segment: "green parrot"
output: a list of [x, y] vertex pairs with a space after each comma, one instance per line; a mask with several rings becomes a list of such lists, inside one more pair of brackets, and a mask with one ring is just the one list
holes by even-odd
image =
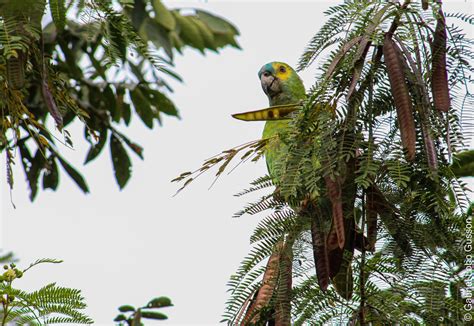
[[[353, 284], [351, 262], [355, 244], [354, 228], [353, 219], [343, 219], [342, 236], [336, 231], [337, 227], [333, 221], [329, 232], [323, 230], [321, 219], [330, 218], [334, 212], [334, 208], [329, 199], [325, 198], [311, 199], [304, 207], [292, 207], [301, 215], [307, 215], [311, 220], [311, 229], [313, 241], [314, 255], [317, 277], [321, 289], [325, 291], [331, 279], [338, 293], [345, 298], [351, 298]], [[258, 73], [262, 88], [269, 100], [270, 109], [275, 108], [292, 110], [291, 105], [299, 104], [307, 98], [303, 82], [294, 69], [284, 62], [271, 62], [263, 66]], [[289, 126], [289, 119], [279, 119], [279, 113], [266, 110], [266, 122], [263, 132], [263, 138], [274, 138], [268, 144], [265, 150], [265, 155], [268, 171], [277, 187], [281, 177], [276, 165], [284, 159], [288, 149], [278, 138]]]
[[[306, 98], [306, 92], [302, 81], [296, 72], [287, 64], [280, 62], [272, 62], [263, 66], [258, 73], [262, 88], [269, 100], [270, 107], [281, 105], [293, 104], [298, 103]], [[278, 176], [276, 175], [275, 162], [279, 161], [286, 152], [281, 147], [278, 142], [272, 142], [266, 150], [265, 154], [267, 166], [270, 176], [277, 182]], [[270, 120], [266, 121], [263, 133], [263, 138], [271, 138], [281, 133], [284, 129], [288, 128], [289, 120], [284, 119], [280, 120]]]

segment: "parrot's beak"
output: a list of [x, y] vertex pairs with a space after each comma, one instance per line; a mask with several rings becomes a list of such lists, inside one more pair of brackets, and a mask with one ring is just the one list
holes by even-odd
[[271, 97], [278, 93], [280, 89], [279, 84], [279, 80], [274, 75], [270, 74], [262, 74], [261, 77], [261, 85], [263, 90], [267, 96]]

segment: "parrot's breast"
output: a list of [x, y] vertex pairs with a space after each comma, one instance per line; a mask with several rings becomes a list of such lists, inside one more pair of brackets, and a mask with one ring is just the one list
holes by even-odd
[[283, 133], [289, 126], [289, 120], [277, 120], [273, 121], [267, 121], [264, 128], [263, 133], [263, 139], [271, 139], [267, 146], [265, 153], [266, 162], [269, 173], [272, 178], [274, 183], [278, 185], [279, 174], [275, 165], [278, 162], [283, 162], [287, 153], [286, 145], [281, 142], [279, 138], [279, 134]]

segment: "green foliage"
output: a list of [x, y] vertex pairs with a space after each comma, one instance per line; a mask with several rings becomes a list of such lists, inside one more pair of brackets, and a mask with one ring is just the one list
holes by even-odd
[[111, 135], [110, 143], [111, 155], [115, 173], [116, 179], [120, 188], [124, 187], [131, 174], [130, 167], [131, 169], [131, 163], [129, 158], [122, 144], [119, 139], [118, 139], [113, 135]]
[[55, 25], [58, 30], [63, 30], [65, 26], [66, 22], [66, 5], [64, 1], [60, 0], [49, 0], [49, 5], [51, 13], [52, 18]]
[[451, 167], [454, 173], [458, 177], [470, 177], [474, 176], [474, 150], [465, 151], [461, 152], [454, 156], [454, 161]]
[[9, 252], [5, 253], [0, 253], [0, 264], [5, 264], [15, 262], [16, 260], [13, 253], [12, 252]]
[[[239, 48], [234, 38], [239, 34], [234, 26], [225, 20], [199, 9], [186, 15], [177, 10], [167, 8], [158, 0], [144, 0], [126, 1], [110, 0], [102, 1], [28, 0], [1, 2], [0, 7], [0, 82], [0, 130], [0, 151], [7, 155], [7, 173], [10, 187], [14, 186], [13, 173], [14, 163], [18, 160], [14, 154], [18, 150], [29, 187], [31, 201], [37, 196], [39, 188], [57, 190], [61, 171], [66, 172], [84, 193], [90, 190], [77, 168], [68, 163], [63, 150], [74, 146], [67, 128], [73, 121], [80, 120], [84, 125], [84, 137], [91, 144], [84, 163], [89, 163], [101, 155], [105, 147], [110, 147], [115, 177], [120, 188], [126, 185], [132, 174], [132, 161], [129, 156], [131, 150], [143, 160], [143, 149], [120, 130], [129, 126], [135, 113], [149, 129], [161, 124], [164, 115], [179, 118], [178, 110], [168, 95], [173, 91], [166, 81], [170, 79], [182, 80], [172, 67], [174, 52], [193, 47], [204, 53], [205, 49], [217, 52], [227, 45]], [[53, 20], [43, 28], [41, 24], [43, 14], [48, 8]], [[193, 32], [186, 31], [190, 25]]]
[[121, 314], [117, 315], [114, 320], [118, 325], [123, 325], [136, 326], [143, 325], [142, 318], [146, 319], [157, 320], [164, 320], [168, 318], [165, 314], [155, 310], [154, 309], [169, 307], [173, 306], [173, 305], [170, 299], [166, 297], [158, 297], [151, 300], [144, 306], [139, 308], [129, 305], [124, 305], [119, 307], [118, 309]]
[[40, 259], [33, 263], [27, 268], [23, 270], [18, 269], [13, 262], [8, 265], [4, 265], [4, 272], [0, 277], [0, 282], [1, 306], [0, 315], [1, 325], [13, 324], [20, 325], [42, 325], [63, 323], [86, 324], [92, 324], [94, 321], [82, 312], [86, 307], [85, 303], [80, 290], [62, 287], [58, 286], [54, 283], [48, 284], [38, 290], [31, 292], [23, 291], [12, 286], [16, 279], [22, 278], [31, 268], [39, 264], [48, 263], [61, 263], [61, 260], [49, 259]]

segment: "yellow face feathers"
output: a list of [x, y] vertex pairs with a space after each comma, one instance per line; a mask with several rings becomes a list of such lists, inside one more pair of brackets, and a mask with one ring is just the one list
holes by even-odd
[[288, 79], [291, 75], [292, 73], [292, 69], [287, 65], [283, 63], [277, 62], [273, 62], [275, 63], [272, 63], [273, 70], [275, 71], [275, 76], [281, 80], [283, 81]]

